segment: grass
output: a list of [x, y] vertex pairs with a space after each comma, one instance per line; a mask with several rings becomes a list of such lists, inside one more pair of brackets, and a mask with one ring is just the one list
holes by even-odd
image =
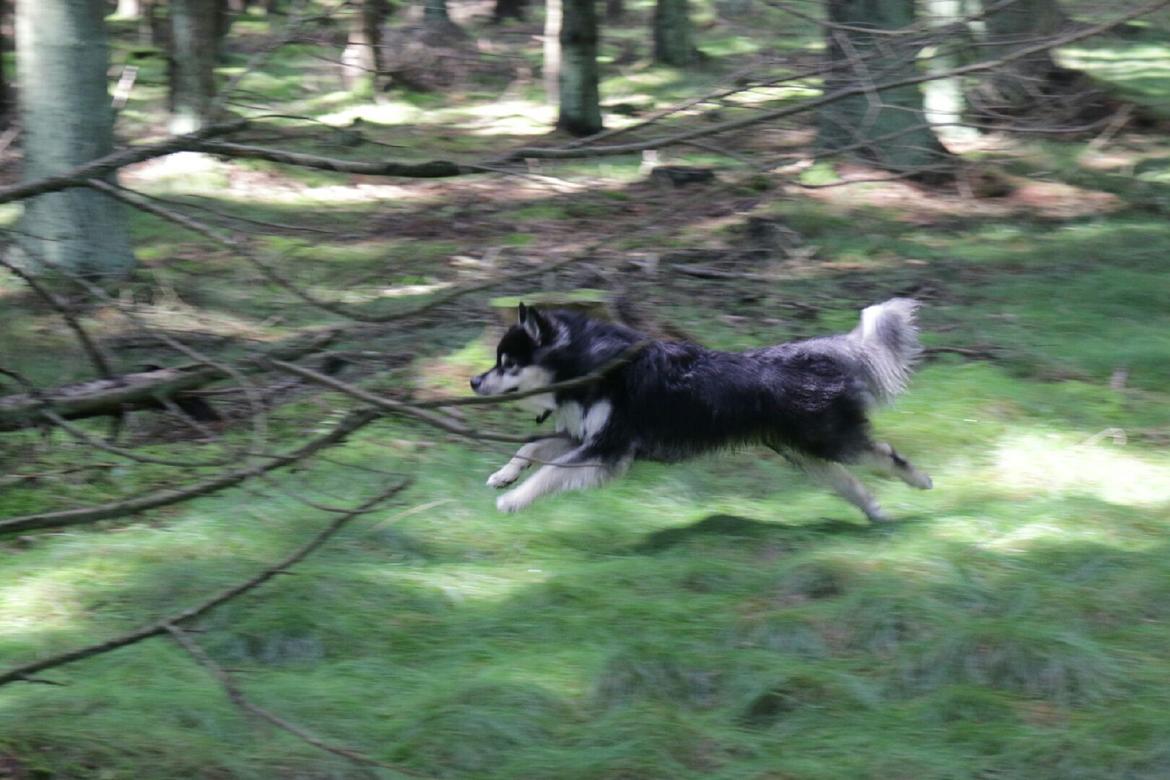
[[[645, 463], [607, 489], [552, 498], [519, 515], [499, 515], [484, 480], [510, 452], [387, 419], [304, 468], [275, 479], [124, 521], [0, 541], [0, 668], [109, 637], [197, 602], [279, 559], [329, 521], [292, 495], [346, 506], [408, 473], [415, 483], [387, 508], [364, 517], [288, 575], [207, 615], [195, 637], [258, 704], [332, 741], [437, 778], [954, 778], [1162, 778], [1170, 774], [1170, 664], [1164, 651], [1170, 636], [1168, 312], [1165, 143], [1128, 135], [1135, 175], [1083, 166], [1078, 142], [1022, 141], [1004, 164], [1013, 173], [1116, 194], [1118, 209], [1066, 217], [966, 213], [925, 218], [862, 196], [831, 202], [796, 196], [766, 198], [755, 213], [779, 220], [819, 251], [771, 290], [749, 281], [643, 277], [621, 268], [575, 285], [623, 290], [658, 318], [724, 348], [742, 348], [854, 326], [858, 307], [890, 294], [921, 296], [927, 346], [968, 350], [986, 359], [943, 352], [922, 368], [905, 398], [876, 417], [876, 429], [936, 479], [928, 494], [872, 478], [895, 523], [869, 527], [847, 506], [762, 452], [748, 451], [668, 467]], [[328, 202], [320, 189], [348, 184], [333, 173], [301, 177], [280, 197], [202, 189], [199, 202], [254, 219], [334, 229], [326, 239], [274, 228], [261, 246], [284, 271], [322, 297], [380, 311], [397, 304], [380, 291], [465, 274], [450, 259], [497, 245], [530, 257], [609, 231], [633, 249], [713, 247], [739, 240], [732, 230], [680, 218], [680, 235], [625, 235], [627, 211], [674, 196], [638, 189], [637, 158], [560, 165], [555, 173], [602, 182], [591, 191], [555, 197], [510, 186], [465, 193], [427, 186]], [[0, 688], [0, 759], [32, 778], [394, 778], [394, 772], [359, 767], [246, 718], [178, 647], [161, 637], [45, 674], [60, 684]], [[169, 324], [236, 338], [278, 338], [292, 328], [329, 322], [226, 255], [147, 216], [132, 223], [144, 270], [122, 291]], [[0, 484], [0, 516], [100, 502], [197, 479], [206, 471], [132, 466], [74, 445], [58, 433], [6, 434], [0, 465], [39, 478]], [[378, 386], [454, 394], [493, 353], [494, 296], [530, 293], [537, 285], [485, 291], [423, 323], [338, 345], [407, 356]], [[0, 348], [0, 362], [46, 384], [92, 373], [51, 313], [2, 280], [0, 294], [15, 312]], [[338, 419], [347, 403], [334, 396], [298, 396], [273, 411], [270, 436], [290, 449]], [[214, 457], [219, 445], [175, 442], [157, 416], [134, 415], [127, 436], [149, 454]], [[676, 71], [650, 69], [613, 85], [658, 102], [695, 92]], [[312, 103], [295, 78], [296, 49], [253, 88]], [[527, 432], [532, 418], [514, 409], [468, 413], [484, 426]], [[432, 148], [402, 124], [367, 130], [415, 155]], [[103, 308], [88, 312], [85, 322], [101, 339], [125, 336], [129, 327]], [[1122, 78], [1127, 47], [1115, 42], [1115, 57], [1087, 47], [1073, 54]], [[479, 128], [438, 141], [466, 151], [504, 142]], [[414, 99], [436, 124], [477, 106], [439, 104]], [[117, 354], [120, 367], [155, 360], [157, 349], [133, 346]], [[738, 48], [722, 28], [703, 48], [732, 57]], [[1157, 41], [1140, 38], [1132, 51], [1139, 66]], [[228, 428], [227, 445], [246, 443], [249, 430]], [[276, 168], [241, 166], [232, 170], [271, 177]], [[1126, 89], [1161, 89], [1134, 75]], [[784, 307], [794, 300], [815, 308], [812, 316]], [[320, 112], [354, 107], [322, 100]]]

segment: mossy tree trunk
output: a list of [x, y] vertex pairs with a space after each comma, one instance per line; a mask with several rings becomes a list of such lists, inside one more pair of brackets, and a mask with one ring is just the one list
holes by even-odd
[[915, 22], [914, 0], [827, 0], [829, 24], [826, 34], [831, 70], [824, 83], [826, 95], [844, 89], [866, 90], [823, 106], [818, 111], [818, 146], [822, 151], [857, 156], [884, 169], [930, 182], [945, 181], [953, 176], [955, 159], [942, 145], [926, 120], [922, 93], [917, 84], [880, 89], [880, 85], [918, 76], [916, 57], [922, 41], [916, 36], [891, 36], [887, 31], [903, 29]]
[[654, 60], [659, 63], [679, 67], [685, 67], [695, 64], [698, 60], [698, 52], [694, 43], [693, 26], [690, 18], [687, 0], [657, 0], [653, 22], [654, 44]]
[[373, 96], [377, 90], [379, 73], [383, 72], [381, 50], [382, 40], [381, 29], [388, 13], [387, 0], [360, 0], [351, 19], [347, 42], [341, 58], [343, 80], [347, 89], [357, 95], [365, 97]]
[[[86, 0], [18, 0], [16, 21], [18, 86], [24, 148], [24, 181], [32, 181], [63, 172], [110, 153], [113, 145], [113, 115], [106, 74], [109, 62], [104, 21], [105, 4]], [[93, 278], [123, 275], [134, 266], [123, 205], [94, 189], [81, 187], [35, 197], [25, 201], [13, 259], [31, 272], [50, 276], [75, 274]]]
[[220, 0], [170, 0], [171, 33], [170, 130], [176, 134], [190, 133], [209, 123], [216, 91], [214, 70], [220, 41]]
[[559, 113], [557, 127], [577, 136], [591, 135], [603, 129], [599, 101], [599, 73], [597, 60], [598, 30], [595, 0], [562, 0], [562, 19], [559, 36], [561, 52], [559, 79]]
[[[1050, 49], [1045, 48], [1013, 59], [993, 72], [968, 94], [969, 110], [982, 121], [1014, 124], [1019, 120], [1031, 127], [1059, 126], [1091, 122], [1111, 115], [1121, 106], [1085, 73], [1061, 66], [1055, 60]], [[1016, 0], [1006, 5], [986, 0], [983, 4], [987, 12], [983, 25], [984, 37], [980, 47], [980, 57], [995, 60], [1026, 47], [1034, 47], [1056, 36], [1069, 25], [1069, 19], [1055, 0]]]

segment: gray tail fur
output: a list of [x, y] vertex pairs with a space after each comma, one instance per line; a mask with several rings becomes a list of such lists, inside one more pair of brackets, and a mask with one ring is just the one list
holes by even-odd
[[862, 310], [860, 324], [848, 336], [859, 349], [859, 356], [866, 370], [866, 379], [877, 402], [888, 403], [905, 390], [914, 367], [922, 352], [915, 317], [919, 302], [906, 298], [895, 298]]

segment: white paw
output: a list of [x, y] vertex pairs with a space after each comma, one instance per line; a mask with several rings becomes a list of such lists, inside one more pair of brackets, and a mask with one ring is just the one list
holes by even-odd
[[919, 489], [926, 490], [932, 489], [933, 483], [930, 476], [922, 472], [914, 471], [911, 475], [909, 482], [910, 485]]
[[870, 521], [876, 523], [882, 523], [889, 522], [891, 518], [876, 504], [873, 504], [863, 510]]
[[517, 495], [518, 491], [514, 490], [500, 496], [497, 500], [496, 505], [498, 511], [508, 513], [516, 512], [524, 508], [529, 502], [521, 496]]
[[491, 474], [486, 481], [487, 486], [495, 488], [501, 488], [511, 484], [519, 477], [519, 471], [505, 467]]

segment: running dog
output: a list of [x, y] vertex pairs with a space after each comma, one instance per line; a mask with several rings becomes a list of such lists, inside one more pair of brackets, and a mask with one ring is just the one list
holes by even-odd
[[512, 484], [530, 464], [540, 466], [531, 478], [497, 498], [499, 511], [517, 512], [545, 494], [595, 487], [625, 472], [636, 458], [672, 462], [730, 447], [755, 444], [767, 446], [834, 490], [875, 522], [887, 519], [876, 501], [845, 464], [871, 465], [919, 489], [931, 489], [933, 481], [887, 444], [870, 439], [867, 411], [902, 394], [921, 350], [915, 321], [916, 301], [898, 298], [864, 309], [858, 326], [852, 332], [734, 353], [710, 350], [697, 344], [654, 340], [626, 327], [559, 310], [545, 312], [519, 304], [519, 319], [498, 342], [496, 366], [469, 381], [474, 392], [487, 396], [531, 391], [598, 373], [597, 380], [580, 386], [527, 395], [521, 402], [555, 420], [557, 434], [525, 444], [509, 462], [489, 477], [486, 484], [499, 488]]

